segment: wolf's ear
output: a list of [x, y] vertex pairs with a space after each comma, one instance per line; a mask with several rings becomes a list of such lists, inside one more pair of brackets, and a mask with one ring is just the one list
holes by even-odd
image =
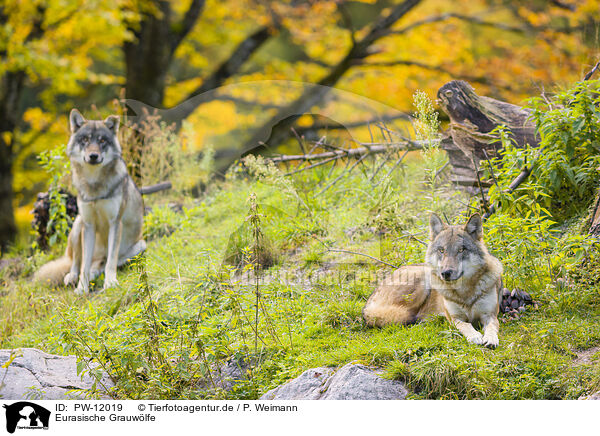
[[438, 215], [434, 213], [433, 212], [430, 216], [430, 221], [429, 219], [430, 227], [430, 239], [432, 240], [444, 229], [444, 225], [442, 221]]
[[70, 124], [71, 132], [74, 133], [84, 124], [86, 120], [76, 108], [73, 108], [70, 113]]
[[464, 229], [470, 235], [477, 240], [481, 239], [483, 235], [482, 222], [481, 216], [477, 213], [471, 216], [467, 222]]
[[105, 126], [115, 134], [117, 135], [120, 122], [120, 117], [116, 115], [112, 115], [107, 117], [104, 121]]

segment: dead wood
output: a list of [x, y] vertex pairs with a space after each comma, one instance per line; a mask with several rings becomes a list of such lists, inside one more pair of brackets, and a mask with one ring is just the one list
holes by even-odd
[[535, 132], [535, 126], [529, 119], [531, 111], [522, 107], [488, 97], [477, 95], [472, 87], [464, 81], [452, 81], [439, 88], [438, 97], [441, 108], [447, 113], [450, 119], [450, 126], [441, 144], [442, 148], [448, 153], [450, 164], [452, 168], [451, 181], [461, 188], [473, 193], [479, 192], [480, 188], [487, 190], [491, 184], [491, 180], [480, 180], [477, 170], [481, 167], [480, 161], [496, 156], [501, 148], [501, 143], [496, 135], [490, 133], [498, 126], [505, 125], [511, 133], [512, 137], [519, 146], [524, 146], [528, 143], [534, 147], [540, 142]]
[[[274, 163], [292, 162], [295, 161], [315, 161], [346, 158], [359, 158], [366, 154], [378, 154], [398, 150], [419, 150], [423, 147], [418, 142], [410, 141], [404, 142], [382, 143], [363, 143], [364, 146], [346, 149], [340, 148], [325, 152], [310, 154], [288, 155], [277, 156], [267, 160]], [[309, 167], [304, 168], [308, 169]]]
[[140, 192], [142, 195], [146, 195], [154, 193], [165, 190], [171, 189], [172, 185], [171, 182], [167, 181], [156, 184], [140, 188]]

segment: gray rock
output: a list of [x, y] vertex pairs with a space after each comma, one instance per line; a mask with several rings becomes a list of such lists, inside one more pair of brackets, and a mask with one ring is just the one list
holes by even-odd
[[382, 378], [379, 373], [361, 364], [349, 363], [336, 371], [332, 368], [322, 367], [307, 370], [298, 377], [264, 394], [260, 399], [265, 400], [400, 400], [405, 398], [408, 392], [401, 382]]
[[[75, 356], [61, 356], [49, 354], [34, 348], [24, 348], [12, 350], [0, 350], [0, 398], [10, 400], [33, 399], [45, 399], [49, 400], [66, 399], [82, 399], [86, 397], [86, 392], [91, 390], [95, 379], [87, 374], [77, 376], [77, 360]], [[110, 389], [115, 385], [106, 373], [97, 385], [98, 390]], [[7, 368], [1, 368], [10, 358], [13, 351], [17, 356]], [[99, 395], [104, 399], [110, 398], [104, 394]], [[69, 392], [77, 389], [77, 392]]]
[[600, 400], [600, 391], [593, 394], [586, 396], [582, 396], [577, 399], [579, 400]]
[[327, 384], [334, 372], [333, 368], [323, 367], [306, 370], [298, 377], [264, 394], [260, 399], [263, 400], [316, 400], [320, 399], [327, 388]]
[[336, 372], [330, 380], [329, 386], [321, 399], [328, 400], [391, 400], [404, 399], [408, 393], [404, 386], [401, 382], [382, 378], [378, 373], [363, 365], [347, 364]]
[[245, 359], [241, 358], [237, 359], [233, 358], [220, 365], [213, 371], [212, 376], [214, 382], [216, 386], [226, 391], [232, 390], [237, 383], [248, 380], [248, 371], [250, 366]]

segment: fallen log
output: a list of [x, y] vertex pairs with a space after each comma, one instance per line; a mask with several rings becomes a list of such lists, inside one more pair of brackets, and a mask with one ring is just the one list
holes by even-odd
[[270, 158], [266, 160], [275, 163], [280, 163], [298, 161], [305, 161], [322, 160], [344, 158], [359, 158], [366, 154], [377, 154], [387, 152], [394, 150], [421, 150], [423, 146], [416, 141], [402, 141], [404, 142], [381, 143], [365, 144], [365, 146], [345, 149], [339, 148], [335, 150], [326, 152], [309, 154], [291, 155], [283, 155]]
[[157, 184], [139, 188], [142, 195], [146, 195], [158, 192], [164, 190], [166, 190], [171, 189], [172, 185], [171, 182], [167, 181], [166, 182], [162, 182]]

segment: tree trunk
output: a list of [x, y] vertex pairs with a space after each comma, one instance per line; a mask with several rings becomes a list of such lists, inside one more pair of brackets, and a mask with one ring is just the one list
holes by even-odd
[[[124, 43], [122, 49], [124, 54], [126, 67], [126, 95], [130, 125], [140, 125], [147, 115], [158, 114], [161, 119], [169, 124], [175, 123], [177, 129], [181, 126], [181, 122], [187, 117], [200, 105], [211, 100], [201, 95], [222, 85], [228, 78], [238, 73], [247, 60], [275, 33], [276, 27], [263, 26], [251, 34], [236, 47], [232, 54], [185, 99], [177, 107], [167, 110], [162, 110], [168, 72], [170, 68], [177, 48], [196, 24], [204, 9], [205, 0], [192, 0], [184, 16], [179, 22], [175, 22], [170, 2], [166, 0], [151, 0], [160, 13], [148, 12], [143, 14], [139, 24], [128, 29], [134, 34], [135, 38]], [[131, 149], [135, 151], [130, 162], [132, 176], [138, 185], [142, 183], [140, 169], [141, 152], [146, 138], [138, 127], [129, 139]]]
[[589, 234], [596, 237], [600, 237], [600, 188], [596, 194], [596, 199], [595, 206], [591, 215], [590, 220]]
[[163, 103], [167, 72], [170, 66], [172, 54], [170, 41], [171, 37], [170, 31], [171, 25], [171, 9], [168, 1], [160, 1], [156, 3], [160, 11], [160, 16], [151, 13], [145, 14], [139, 25], [139, 29], [134, 31], [135, 39], [124, 43], [123, 47], [126, 67], [126, 98], [140, 101], [154, 108], [160, 108]]
[[464, 81], [452, 81], [439, 88], [438, 97], [441, 107], [448, 115], [450, 119], [450, 126], [446, 137], [442, 142], [442, 148], [447, 151], [452, 169], [451, 180], [460, 188], [472, 192], [479, 192], [479, 182], [485, 190], [490, 185], [490, 181], [481, 180], [481, 174], [476, 174], [481, 167], [480, 162], [496, 156], [502, 145], [497, 137], [489, 133], [500, 125], [505, 125], [510, 131], [512, 137], [520, 147], [528, 143], [533, 146], [538, 146], [539, 140], [535, 132], [535, 125], [528, 119], [530, 111], [521, 107], [487, 97], [477, 95], [472, 87]]
[[12, 167], [14, 150], [12, 142], [19, 115], [19, 107], [25, 76], [23, 70], [13, 72], [6, 72], [0, 79], [0, 255], [5, 252], [9, 245], [15, 240], [16, 232], [13, 204], [14, 195], [13, 190], [13, 178]]
[[9, 146], [5, 142], [2, 136], [0, 136], [0, 227], [0, 257], [14, 240], [16, 235], [16, 227], [14, 218], [13, 201], [13, 185], [12, 162], [12, 154]]

